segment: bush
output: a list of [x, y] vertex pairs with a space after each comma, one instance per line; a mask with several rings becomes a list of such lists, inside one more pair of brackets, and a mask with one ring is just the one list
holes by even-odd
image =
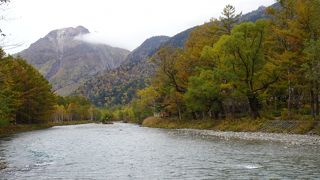
[[10, 120], [4, 119], [0, 119], [0, 127], [8, 126], [10, 124]]
[[299, 109], [298, 112], [299, 114], [306, 115], [310, 115], [311, 114], [311, 110], [310, 106], [308, 107], [309, 106], [304, 106], [304, 107]]
[[298, 120], [300, 119], [296, 113], [292, 111], [289, 113], [288, 108], [287, 110], [286, 108], [282, 110], [281, 113], [281, 120]]
[[108, 112], [105, 112], [104, 116], [103, 114], [102, 123], [104, 123], [109, 122], [113, 120], [113, 116], [112, 113]]
[[281, 111], [273, 111], [272, 114], [274, 117], [281, 117]]

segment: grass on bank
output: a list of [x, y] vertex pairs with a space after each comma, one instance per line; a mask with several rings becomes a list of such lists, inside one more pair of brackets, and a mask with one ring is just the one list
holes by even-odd
[[260, 119], [253, 120], [249, 118], [234, 119], [218, 120], [185, 120], [169, 119], [165, 119], [154, 117], [147, 117], [143, 122], [141, 126], [158, 128], [177, 129], [189, 128], [190, 129], [203, 129], [223, 131], [244, 132], [260, 132], [281, 133], [304, 134], [310, 133], [320, 135], [320, 126], [318, 122], [313, 120], [295, 121], [278, 120]]
[[51, 122], [43, 124], [8, 124], [0, 126], [0, 137], [4, 137], [12, 134], [29, 131], [44, 129], [49, 128], [55, 126], [74, 125], [79, 124], [83, 124], [94, 123], [94, 121], [87, 120], [84, 120], [80, 121], [71, 121], [55, 122]]
[[94, 123], [97, 121], [85, 120], [82, 120], [78, 121], [70, 121], [54, 122], [49, 122], [48, 124], [52, 126], [61, 126], [70, 125], [85, 124]]

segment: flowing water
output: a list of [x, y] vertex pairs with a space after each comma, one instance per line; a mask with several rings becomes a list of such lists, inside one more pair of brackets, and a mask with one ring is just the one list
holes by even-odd
[[199, 136], [194, 133], [181, 133], [177, 130], [152, 129], [130, 124], [116, 123], [112, 125], [92, 124], [68, 126], [59, 126], [44, 130], [22, 133], [6, 138], [0, 139], [0, 179], [102, 179], [234, 179], [315, 179], [320, 178], [320, 146], [291, 145], [284, 143], [266, 141], [226, 140], [220, 138]]

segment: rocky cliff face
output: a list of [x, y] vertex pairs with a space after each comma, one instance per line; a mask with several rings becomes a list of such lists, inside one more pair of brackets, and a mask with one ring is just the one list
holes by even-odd
[[79, 85], [90, 77], [101, 71], [108, 71], [117, 68], [126, 58], [129, 53], [129, 51], [123, 49], [111, 47], [111, 46], [100, 44], [94, 44], [82, 41], [79, 37], [89, 33], [88, 29], [81, 26], [74, 28], [71, 27], [52, 31], [45, 36], [34, 43], [27, 49], [19, 53], [18, 54], [39, 70], [49, 81], [53, 85], [53, 89], [60, 95], [67, 95], [79, 87]]

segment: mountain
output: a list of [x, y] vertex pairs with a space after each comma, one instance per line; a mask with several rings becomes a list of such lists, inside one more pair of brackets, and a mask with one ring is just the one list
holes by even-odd
[[[254, 22], [259, 19], [264, 19], [271, 18], [271, 16], [267, 14], [266, 9], [268, 8], [264, 6], [260, 6], [258, 9], [248, 13], [244, 15], [240, 18], [240, 22], [243, 22], [250, 21]], [[281, 7], [280, 3], [275, 3], [269, 7], [276, 9], [282, 8]]]
[[124, 104], [129, 102], [133, 98], [135, 93], [137, 89], [140, 89], [145, 87], [149, 77], [155, 72], [155, 68], [153, 64], [148, 61], [149, 57], [153, 55], [160, 47], [163, 43], [167, 42], [170, 38], [166, 36], [155, 36], [157, 37], [152, 37], [146, 40], [137, 48], [130, 53], [127, 58], [121, 66], [113, 70], [102, 73], [89, 80], [82, 85], [76, 92], [76, 94], [80, 94], [86, 96], [93, 102], [97, 105], [101, 106], [105, 104], [105, 103], [114, 105], [119, 104]]
[[163, 43], [167, 42], [170, 38], [171, 37], [166, 36], [154, 36], [156, 37], [152, 37], [146, 40], [137, 48], [130, 53], [127, 57], [123, 64], [125, 66], [131, 66], [135, 64], [144, 63], [146, 62], [147, 58], [153, 55]]
[[112, 105], [126, 104], [132, 100], [137, 90], [145, 87], [149, 83], [150, 77], [152, 77], [155, 72], [155, 66], [153, 63], [149, 62], [149, 58], [153, 56], [161, 47], [166, 46], [170, 46], [178, 48], [183, 48], [190, 34], [194, 28], [190, 28], [172, 37], [164, 36], [158, 36], [152, 37], [143, 42], [140, 46], [131, 52], [121, 66], [111, 71], [108, 71], [103, 73], [99, 73], [99, 75], [92, 78], [86, 82], [76, 90], [75, 94], [80, 94], [85, 96], [91, 100], [94, 104], [101, 106], [105, 104]]
[[127, 50], [113, 47], [106, 45], [89, 43], [81, 40], [82, 36], [90, 33], [89, 30], [81, 26], [75, 28], [71, 27], [52, 31], [45, 36], [34, 43], [27, 49], [17, 54], [26, 60], [40, 71], [49, 81], [53, 85], [53, 89], [60, 95], [68, 95], [80, 86], [80, 84], [84, 82], [90, 77], [101, 71], [116, 69], [126, 58], [130, 52]]
[[190, 33], [195, 29], [198, 27], [196, 26], [197, 27], [193, 27], [179, 33], [172, 37], [166, 42], [161, 46], [169, 46], [179, 48], [184, 48], [184, 46], [186, 42], [189, 37]]
[[[145, 87], [149, 82], [150, 78], [155, 72], [155, 66], [147, 60], [153, 55], [163, 46], [170, 46], [178, 48], [183, 48], [191, 32], [198, 27], [193, 27], [182, 32], [170, 38], [165, 36], [153, 37], [147, 40], [140, 46], [129, 54], [127, 58], [121, 66], [113, 70], [102, 73], [89, 80], [77, 89], [76, 94], [80, 94], [87, 97], [97, 105], [105, 105], [103, 104], [114, 105], [125, 104], [131, 101], [137, 90]], [[250, 21], [255, 21], [262, 18], [268, 18], [268, 17], [265, 11], [267, 7], [260, 7], [260, 8], [242, 16], [239, 22]], [[276, 8], [277, 3], [271, 6]]]

